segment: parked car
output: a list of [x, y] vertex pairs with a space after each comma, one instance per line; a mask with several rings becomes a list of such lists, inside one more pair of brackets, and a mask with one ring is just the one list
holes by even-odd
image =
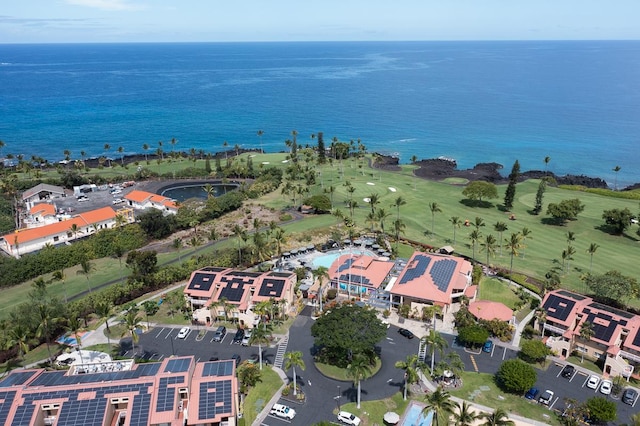
[[561, 373], [561, 376], [568, 379], [571, 379], [575, 372], [575, 367], [574, 367], [571, 365], [566, 365], [563, 369]]
[[600, 393], [602, 393], [604, 395], [608, 395], [611, 393], [612, 389], [612, 382], [609, 380], [602, 380], [600, 387]]
[[270, 411], [270, 414], [274, 416], [291, 420], [295, 417], [296, 413], [294, 409], [282, 404], [275, 404]]
[[597, 388], [600, 381], [600, 380], [599, 376], [595, 375], [591, 375], [588, 380], [586, 384], [587, 387], [591, 389], [595, 389]]
[[531, 387], [527, 392], [526, 391], [525, 398], [531, 400], [535, 400], [539, 394], [539, 390], [535, 387]]
[[554, 394], [554, 392], [550, 390], [545, 390], [545, 392], [540, 396], [538, 401], [542, 404], [547, 405], [547, 406], [551, 404]]
[[184, 327], [180, 329], [177, 335], [177, 338], [180, 339], [184, 339], [188, 335], [190, 330], [186, 327]]
[[246, 363], [247, 362], [251, 364], [257, 364], [259, 361], [259, 355], [257, 354], [253, 354], [247, 359]]
[[634, 405], [635, 402], [638, 396], [638, 392], [634, 389], [630, 388], [627, 388], [623, 393], [622, 397], [622, 401], [626, 404], [630, 405]]
[[238, 354], [233, 354], [231, 357], [231, 359], [235, 361], [236, 368], [240, 363], [241, 361], [241, 356]]
[[226, 327], [222, 326], [219, 326], [215, 332], [214, 334], [213, 341], [217, 342], [221, 342], [224, 338], [226, 334]]
[[482, 350], [487, 353], [491, 353], [493, 349], [493, 343], [491, 340], [487, 340], [484, 344]]
[[409, 339], [413, 339], [415, 336], [410, 330], [403, 328], [399, 328], [398, 332], [403, 336]]
[[89, 198], [85, 196], [81, 197], [80, 197], [76, 200], [79, 202], [85, 202], [89, 201]]
[[121, 198], [117, 198], [115, 199], [111, 202], [115, 205], [123, 203], [125, 200]]
[[235, 334], [232, 341], [235, 344], [240, 344], [242, 341], [244, 337], [244, 333], [245, 334], [243, 329], [238, 329]]
[[251, 337], [252, 335], [252, 330], [250, 329], [245, 331], [244, 336], [241, 343], [243, 347], [244, 346], [249, 346]]
[[219, 357], [215, 356], [213, 356], [209, 358], [209, 361], [219, 361]]
[[361, 419], [354, 415], [354, 414], [344, 411], [340, 411], [337, 416], [338, 421], [345, 424], [350, 425], [357, 426], [361, 423]]

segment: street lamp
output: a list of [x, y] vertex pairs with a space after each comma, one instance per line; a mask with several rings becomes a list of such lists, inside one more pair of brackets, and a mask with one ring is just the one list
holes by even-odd
[[338, 411], [341, 411], [340, 398], [341, 398], [340, 387], [341, 386], [337, 385], [338, 394], [336, 398], [337, 403], [338, 407]]

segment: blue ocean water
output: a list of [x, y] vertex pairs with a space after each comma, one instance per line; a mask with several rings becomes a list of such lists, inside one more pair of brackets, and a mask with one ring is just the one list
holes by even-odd
[[[504, 165], [506, 174], [517, 158], [523, 170], [544, 169], [544, 157], [550, 156], [549, 170], [559, 174], [572, 173], [603, 177], [612, 184], [617, 176], [612, 170], [618, 164], [617, 183], [620, 187], [640, 180], [640, 41], [531, 41], [527, 42], [385, 42], [129, 44], [0, 45], [0, 138], [6, 145], [0, 155], [11, 153], [60, 160], [67, 148], [78, 159], [82, 150], [89, 156], [117, 156], [116, 149], [121, 145], [127, 153], [141, 153], [145, 142], [154, 151], [162, 140], [164, 151], [170, 151], [169, 139], [178, 139], [175, 149], [222, 150], [224, 141], [246, 147], [261, 147], [256, 131], [263, 129], [262, 147], [268, 152], [283, 151], [292, 130], [299, 131], [298, 142], [314, 144], [309, 135], [323, 131], [327, 141], [335, 136], [344, 141], [360, 138], [370, 151], [398, 152], [404, 164], [414, 155], [419, 158], [454, 157], [461, 169], [492, 160]], [[103, 150], [106, 143], [112, 147], [110, 153]]]

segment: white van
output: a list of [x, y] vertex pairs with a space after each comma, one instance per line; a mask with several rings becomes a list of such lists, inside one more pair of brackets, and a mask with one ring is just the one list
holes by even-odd
[[285, 405], [279, 404], [274, 404], [270, 412], [270, 414], [278, 417], [287, 419], [291, 420], [295, 417], [296, 413], [295, 410]]

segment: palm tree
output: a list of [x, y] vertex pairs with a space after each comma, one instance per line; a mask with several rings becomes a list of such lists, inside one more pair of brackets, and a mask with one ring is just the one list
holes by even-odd
[[488, 267], [489, 263], [489, 258], [495, 256], [495, 248], [497, 241], [493, 235], [491, 234], [490, 234], [485, 237], [485, 241], [481, 244], [483, 246], [482, 247], [481, 251], [485, 251], [486, 253], [486, 264]]
[[613, 170], [615, 173], [614, 190], [618, 191], [617, 190], [617, 181], [618, 173], [621, 169], [622, 168], [618, 165], [616, 165], [613, 169]]
[[376, 216], [379, 221], [381, 229], [381, 231], [383, 239], [385, 238], [385, 230], [384, 223], [386, 219], [391, 215], [382, 208], [376, 210]]
[[568, 274], [570, 267], [570, 261], [573, 260], [573, 256], [576, 252], [575, 248], [573, 246], [569, 245], [565, 251], [566, 257], [566, 271]]
[[125, 328], [121, 336], [122, 337], [126, 336], [127, 334], [131, 335], [132, 341], [132, 346], [133, 356], [135, 359], [135, 345], [139, 340], [139, 336], [136, 330], [140, 328], [142, 324], [142, 320], [138, 315], [137, 309], [129, 309], [125, 314], [122, 323]]
[[462, 404], [457, 406], [458, 411], [453, 414], [454, 426], [469, 426], [473, 425], [479, 416], [466, 401], [462, 401]]
[[513, 265], [513, 261], [514, 257], [518, 255], [518, 251], [521, 249], [521, 235], [518, 233], [512, 233], [509, 239], [505, 239], [505, 246], [509, 249], [511, 258], [510, 263], [510, 268], [509, 275], [512, 276]]
[[250, 340], [250, 344], [257, 343], [259, 348], [259, 368], [261, 371], [263, 366], [262, 353], [262, 344], [268, 344], [270, 338], [272, 334], [272, 329], [273, 327], [271, 323], [267, 323], [265, 322], [262, 327], [258, 326], [253, 329]]
[[396, 219], [393, 224], [394, 226], [395, 233], [396, 239], [396, 249], [397, 249], [399, 242], [399, 235], [404, 232], [405, 227], [406, 229], [406, 224], [401, 220], [400, 219]]
[[107, 333], [108, 343], [110, 347], [110, 334], [109, 319], [112, 314], [112, 303], [106, 300], [101, 300], [96, 303], [94, 308], [95, 312], [99, 319], [104, 319]]
[[584, 343], [583, 347], [583, 351], [581, 351], [581, 364], [584, 360], [584, 352], [586, 352], [586, 342], [590, 341], [590, 340], [595, 334], [592, 323], [588, 321], [584, 321], [581, 326], [579, 333], [580, 338], [582, 339]]
[[449, 417], [455, 413], [456, 404], [452, 401], [449, 393], [445, 391], [439, 386], [435, 391], [425, 396], [426, 405], [421, 412], [428, 413], [433, 410], [433, 425], [438, 426], [443, 426], [449, 424]]
[[473, 225], [475, 228], [475, 229], [479, 231], [481, 227], [483, 227], [485, 226], [484, 219], [480, 217], [475, 217]]
[[153, 300], [147, 300], [142, 303], [142, 307], [145, 313], [147, 322], [147, 328], [150, 329], [150, 324], [149, 317], [154, 315], [158, 312], [159, 308], [159, 307], [158, 303]]
[[319, 286], [318, 294], [319, 302], [319, 308], [322, 313], [323, 307], [322, 305], [323, 301], [323, 290], [322, 286], [324, 278], [330, 279], [328, 272], [328, 268], [324, 266], [320, 266], [312, 271], [312, 274], [314, 278], [314, 281], [318, 280]]
[[95, 268], [92, 262], [91, 262], [86, 258], [82, 258], [79, 263], [80, 267], [80, 268], [77, 272], [77, 274], [81, 274], [86, 276], [87, 282], [87, 284], [89, 288], [90, 293], [92, 293], [92, 286], [90, 285], [89, 276], [92, 271], [96, 269]]
[[82, 346], [81, 337], [79, 331], [82, 327], [80, 320], [77, 316], [71, 315], [67, 320], [66, 329], [73, 334], [76, 340], [77, 344], [79, 350], [81, 350], [81, 344]]
[[440, 206], [439, 206], [437, 202], [430, 202], [429, 204], [428, 202], [429, 209], [431, 213], [432, 217], [432, 227], [431, 231], [432, 235], [434, 233], [434, 229], [435, 215], [437, 213], [442, 212], [442, 210]]
[[207, 183], [207, 184], [202, 187], [203, 191], [207, 194], [207, 199], [210, 199], [214, 197], [215, 195], [215, 187], [212, 185]]
[[64, 269], [60, 269], [53, 272], [52, 276], [52, 280], [57, 281], [62, 281], [64, 295], [65, 303], [69, 302], [68, 301], [67, 299], [66, 284], [66, 274], [64, 273]]
[[569, 245], [576, 240], [575, 232], [571, 231], [567, 231], [566, 236], [566, 240]]
[[77, 234], [82, 232], [79, 226], [75, 223], [73, 223], [69, 229], [69, 230], [74, 236], [74, 242], [77, 238]]
[[473, 256], [472, 257], [473, 261], [475, 262], [476, 245], [479, 240], [480, 240], [481, 234], [479, 230], [475, 229], [469, 235], [470, 240], [471, 240]]
[[408, 355], [405, 361], [398, 361], [395, 363], [395, 367], [404, 370], [404, 375], [403, 398], [405, 401], [407, 398], [408, 388], [409, 384], [418, 382], [420, 378], [419, 376], [419, 372], [427, 368], [426, 364], [420, 361], [419, 360], [418, 355]]
[[528, 237], [531, 238], [530, 236], [532, 232], [529, 228], [525, 227], [524, 226], [520, 233], [522, 240], [522, 257], [524, 260], [525, 256], [526, 240]]
[[590, 256], [590, 265], [589, 274], [591, 274], [592, 269], [593, 257], [599, 247], [599, 245], [595, 243], [591, 243], [588, 249], [587, 248], [587, 252]]
[[124, 166], [124, 154], [123, 156], [124, 148], [121, 146], [120, 145], [117, 149], [118, 152], [121, 156], [121, 165]]
[[442, 356], [444, 349], [448, 347], [447, 341], [442, 337], [440, 333], [433, 329], [430, 329], [427, 335], [421, 339], [423, 344], [427, 345], [429, 353], [431, 357], [431, 366], [430, 368], [432, 377], [434, 372], [435, 356], [436, 351]]
[[498, 408], [492, 413], [484, 413], [480, 414], [479, 418], [485, 420], [480, 426], [515, 426], [515, 422], [509, 419], [507, 414], [502, 408]]
[[400, 207], [407, 204], [406, 200], [401, 196], [398, 196], [392, 205], [394, 207], [396, 207], [397, 211], [397, 219], [401, 218], [400, 217]]
[[145, 156], [145, 162], [149, 163], [148, 162], [148, 151], [150, 148], [150, 147], [146, 142], [144, 145], [143, 143], [142, 149], [144, 150]]
[[244, 234], [245, 234], [245, 230], [238, 224], [234, 224], [232, 231], [236, 238], [237, 238], [238, 246], [238, 261], [240, 265], [242, 262], [242, 249], [240, 244]]
[[462, 223], [461, 219], [457, 216], [452, 216], [449, 220], [451, 223], [453, 227], [453, 243], [455, 246], [456, 242], [456, 229], [460, 227]]
[[[111, 148], [111, 146], [109, 144], [105, 144], [104, 147], [104, 149], [108, 156], [108, 152]], [[109, 167], [111, 167], [111, 160], [109, 157], [108, 161], [109, 163]]]
[[264, 153], [262, 142], [263, 134], [264, 136], [264, 131], [262, 130], [258, 130], [257, 133], [258, 138], [259, 136], [260, 142], [260, 149], [261, 153]]
[[23, 358], [25, 354], [29, 351], [29, 347], [28, 343], [29, 339], [29, 332], [27, 328], [19, 322], [14, 323], [12, 328], [9, 329], [8, 334], [7, 347], [11, 347], [18, 346], [18, 358]]
[[41, 303], [36, 306], [37, 317], [39, 321], [39, 325], [36, 331], [36, 337], [44, 337], [49, 357], [48, 359], [51, 360], [53, 359], [50, 346], [50, 335], [54, 326], [61, 320], [53, 316], [54, 312], [50, 305], [46, 303]]
[[370, 362], [368, 358], [362, 354], [357, 354], [352, 357], [351, 361], [348, 365], [346, 371], [347, 376], [353, 379], [354, 387], [357, 383], [357, 408], [360, 409], [361, 393], [361, 381], [367, 379], [371, 374], [371, 367]]
[[377, 204], [379, 204], [380, 201], [379, 196], [377, 193], [371, 193], [369, 197], [369, 202], [371, 209], [371, 213], [374, 214], [375, 214], [375, 208]]
[[545, 167], [545, 176], [547, 175], [547, 171], [548, 165], [551, 159], [551, 157], [547, 156], [546, 155], [544, 159]]
[[295, 368], [298, 367], [303, 371], [304, 371], [306, 367], [303, 359], [303, 355], [301, 351], [295, 351], [293, 352], [287, 352], [284, 354], [285, 366], [284, 364], [285, 370], [292, 369], [293, 377], [293, 396], [297, 395], [296, 372]]
[[[508, 227], [506, 223], [501, 221], [499, 221], [494, 224], [494, 230], [499, 233], [499, 241], [503, 242], [503, 232], [508, 230]], [[502, 257], [502, 244], [500, 244], [500, 257]]]

